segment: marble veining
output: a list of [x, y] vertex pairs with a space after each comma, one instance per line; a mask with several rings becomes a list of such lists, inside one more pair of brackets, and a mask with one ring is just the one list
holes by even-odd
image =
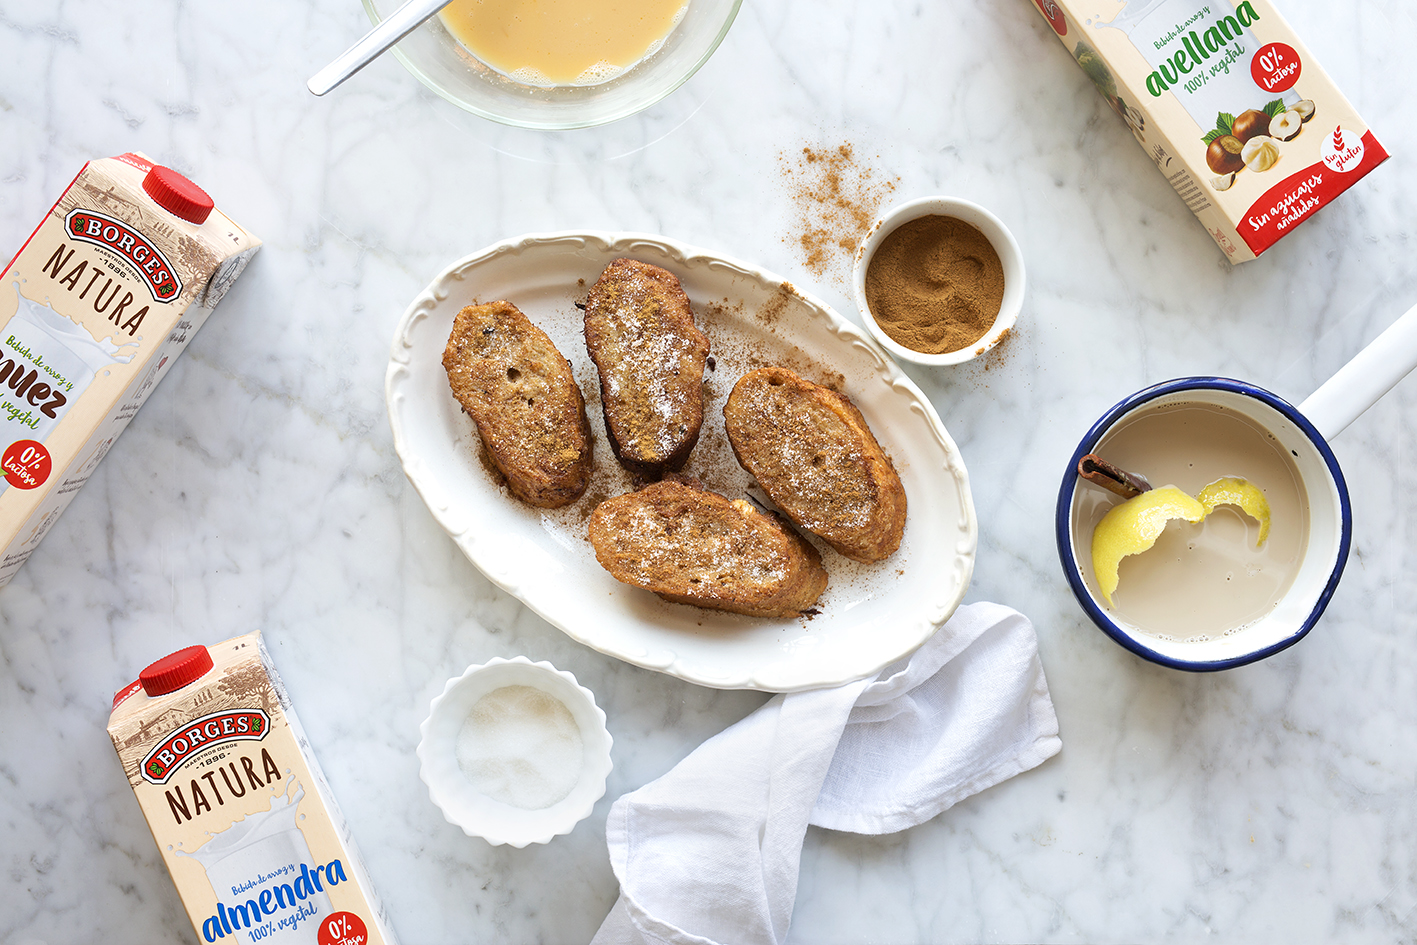
[[[827, 302], [855, 324], [848, 263], [813, 275], [799, 245], [797, 195], [782, 158], [851, 142], [861, 167], [894, 184], [893, 200], [943, 192], [985, 205], [1009, 225], [1027, 259], [1029, 290], [1014, 333], [986, 357], [952, 368], [901, 367], [934, 404], [966, 462], [981, 532], [969, 599], [1005, 602], [1034, 620], [1065, 747], [1058, 757], [903, 834], [871, 838], [810, 830], [790, 940], [804, 942], [1414, 941], [1417, 925], [1417, 380], [1408, 379], [1333, 441], [1354, 501], [1353, 554], [1326, 616], [1302, 643], [1262, 663], [1214, 675], [1181, 675], [1137, 660], [1090, 626], [1063, 582], [1051, 531], [1057, 485], [1077, 440], [1116, 401], [1154, 382], [1190, 374], [1222, 374], [1255, 382], [1297, 403], [1417, 299], [1415, 15], [1406, 0], [1278, 0], [1284, 14], [1395, 157], [1256, 261], [1232, 270], [1027, 0], [863, 3], [748, 0], [718, 52], [689, 83], [649, 111], [600, 129], [538, 134], [482, 122], [436, 97], [387, 56], [322, 100], [303, 84], [368, 25], [358, 1], [213, 3], [0, 0], [0, 256], [15, 251], [86, 159], [139, 149], [189, 175], [266, 244], [0, 601], [0, 942], [192, 942], [192, 930], [103, 730], [112, 693], [148, 662], [179, 647], [261, 628], [404, 943], [588, 941], [617, 896], [603, 837], [608, 806], [762, 703], [762, 693], [712, 690], [614, 660], [571, 640], [476, 571], [406, 480], [393, 446], [383, 389], [393, 330], [413, 297], [453, 260], [516, 234], [573, 229], [653, 233], [762, 266]], [[606, 797], [571, 834], [529, 849], [493, 848], [446, 823], [418, 779], [418, 725], [446, 681], [473, 663], [522, 655], [572, 672], [605, 709], [615, 749]]]

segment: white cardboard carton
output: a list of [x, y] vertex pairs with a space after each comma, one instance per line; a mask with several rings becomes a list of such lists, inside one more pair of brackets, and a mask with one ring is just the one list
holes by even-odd
[[128, 154], [87, 163], [0, 276], [0, 588], [8, 583], [56, 520], [259, 247], [260, 241], [215, 209], [200, 188], [166, 168], [158, 169], [142, 154]]
[[150, 697], [139, 680], [116, 693], [108, 729], [119, 758], [201, 942], [240, 945], [394, 945], [389, 926], [331, 792], [258, 633], [251, 633], [206, 648], [213, 665], [195, 681], [169, 693]]
[[1389, 156], [1382, 146], [1269, 0], [1033, 0], [1038, 9], [1111, 106], [1127, 122], [1137, 140], [1233, 264], [1256, 258], [1308, 217], [1341, 194]]

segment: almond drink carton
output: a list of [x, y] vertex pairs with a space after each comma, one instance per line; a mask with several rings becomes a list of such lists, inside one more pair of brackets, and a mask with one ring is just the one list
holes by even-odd
[[392, 935], [344, 821], [257, 632], [212, 645], [187, 647], [153, 664], [115, 696], [108, 729], [119, 758], [201, 942], [246, 945], [393, 945]]
[[97, 465], [260, 245], [260, 241], [222, 214], [200, 188], [177, 173], [132, 153], [87, 163], [11, 262], [0, 273], [0, 588], [9, 582]]

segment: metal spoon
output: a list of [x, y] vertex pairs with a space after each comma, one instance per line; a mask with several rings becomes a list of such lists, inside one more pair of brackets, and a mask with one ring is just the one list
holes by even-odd
[[306, 86], [316, 96], [324, 95], [339, 85], [447, 5], [452, 0], [408, 0], [404, 4], [374, 27], [346, 51], [309, 79]]

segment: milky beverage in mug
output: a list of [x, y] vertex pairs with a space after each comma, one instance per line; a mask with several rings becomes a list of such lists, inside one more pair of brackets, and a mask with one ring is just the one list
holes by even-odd
[[1033, 0], [1060, 39], [1169, 182], [1233, 264], [1255, 258], [1389, 157], [1382, 146], [1269, 0]]
[[156, 166], [143, 155], [133, 153], [87, 163], [0, 276], [0, 588], [9, 582], [84, 482], [258, 248], [261, 242], [218, 211], [200, 188], [169, 169]]
[[117, 753], [201, 942], [321, 945], [377, 945], [394, 941], [353, 842], [279, 678], [256, 632], [207, 647], [189, 647], [149, 666], [137, 681], [116, 693], [108, 729]]
[[[1123, 559], [1111, 614], [1151, 636], [1178, 641], [1208, 640], [1239, 632], [1269, 614], [1294, 583], [1308, 545], [1309, 513], [1302, 480], [1289, 455], [1266, 429], [1236, 411], [1216, 405], [1181, 402], [1147, 409], [1118, 424], [1097, 444], [1096, 453], [1119, 467], [1144, 475], [1154, 486], [1174, 485], [1191, 496], [1221, 477], [1243, 478], [1262, 491], [1270, 508], [1270, 531], [1263, 545], [1256, 546], [1260, 525], [1234, 506], [1220, 505], [1200, 523], [1171, 520], [1152, 549]], [[1073, 533], [1090, 539], [1101, 518], [1122, 500], [1101, 489], [1087, 487], [1079, 492], [1073, 513]], [[1089, 554], [1078, 556], [1084, 578], [1103, 607]]]

